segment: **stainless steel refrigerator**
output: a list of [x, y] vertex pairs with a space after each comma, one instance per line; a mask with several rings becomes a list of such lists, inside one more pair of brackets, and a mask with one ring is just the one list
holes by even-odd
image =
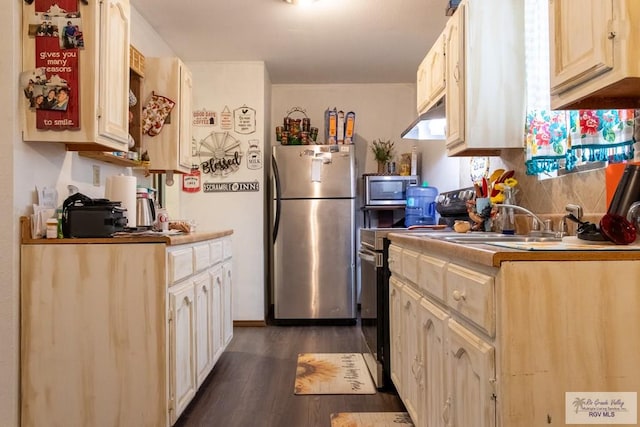
[[274, 319], [286, 321], [299, 320], [356, 320], [355, 265], [355, 150], [353, 145], [320, 145], [286, 146], [273, 146], [274, 205], [273, 240], [273, 277]]

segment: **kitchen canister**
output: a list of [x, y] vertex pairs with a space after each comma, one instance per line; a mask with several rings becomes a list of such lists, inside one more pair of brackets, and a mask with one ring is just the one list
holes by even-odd
[[136, 193], [137, 181], [136, 177], [119, 174], [120, 175], [108, 176], [105, 185], [105, 197], [111, 201], [120, 201], [122, 207], [126, 209], [127, 225], [129, 227], [135, 227], [136, 209]]
[[54, 239], [58, 237], [58, 219], [56, 218], [49, 218], [46, 222], [46, 238], [49, 239]]

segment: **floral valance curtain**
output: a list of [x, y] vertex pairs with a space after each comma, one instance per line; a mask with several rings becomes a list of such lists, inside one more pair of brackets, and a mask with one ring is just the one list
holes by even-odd
[[569, 171], [575, 169], [576, 165], [584, 163], [605, 161], [616, 163], [634, 158], [634, 124], [636, 116], [636, 110], [582, 110], [554, 111], [546, 109], [528, 109], [525, 132], [526, 148], [526, 168], [529, 175], [552, 172], [564, 166]]
[[526, 164], [527, 174], [531, 175], [554, 172], [562, 167], [572, 171], [578, 164], [599, 161], [620, 162], [633, 158], [634, 130], [634, 119], [639, 115], [633, 110], [583, 110], [555, 111], [550, 109], [549, 76], [548, 0], [525, 0], [525, 37], [527, 85], [527, 113], [525, 129]]

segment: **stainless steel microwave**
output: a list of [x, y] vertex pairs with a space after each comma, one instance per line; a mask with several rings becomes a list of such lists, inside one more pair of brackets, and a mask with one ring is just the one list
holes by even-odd
[[418, 184], [418, 176], [381, 175], [364, 175], [364, 205], [369, 206], [406, 205], [406, 191], [409, 186], [413, 186]]

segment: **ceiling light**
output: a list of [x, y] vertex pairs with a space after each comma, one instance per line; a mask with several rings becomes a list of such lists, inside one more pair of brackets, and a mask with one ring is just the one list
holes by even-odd
[[297, 5], [305, 6], [309, 5], [313, 3], [318, 0], [282, 0], [285, 2], [290, 4]]

